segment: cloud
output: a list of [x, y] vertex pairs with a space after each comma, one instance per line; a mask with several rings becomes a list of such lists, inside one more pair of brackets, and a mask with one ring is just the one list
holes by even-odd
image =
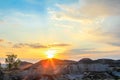
[[76, 53], [79, 54], [77, 53], [84, 54], [95, 54], [104, 53], [108, 53], [119, 52], [117, 50], [115, 51], [105, 51], [107, 50], [103, 51], [104, 50], [99, 51], [94, 49], [73, 49], [68, 52]]
[[[0, 28], [0, 36], [1, 36], [9, 38], [13, 40], [14, 39], [15, 41], [24, 42], [31, 40], [34, 41], [39, 39], [42, 43], [46, 40], [43, 39], [46, 39], [47, 40], [49, 35], [47, 35], [51, 33], [47, 30], [50, 27], [47, 27], [47, 23], [48, 23], [46, 19], [45, 21], [46, 16], [45, 18], [44, 16], [40, 14], [35, 12], [36, 13], [32, 12], [34, 13], [30, 13], [18, 11], [13, 10], [15, 11], [8, 11], [8, 12], [7, 14], [4, 10], [3, 13], [1, 10], [0, 14], [1, 18], [0, 18], [3, 22], [4, 23], [0, 23], [0, 26], [3, 26], [1, 27]], [[46, 22], [46, 24], [43, 23]], [[32, 35], [32, 40], [31, 38]]]
[[28, 46], [32, 48], [37, 48], [35, 49], [40, 48], [49, 48], [47, 46], [39, 44], [40, 43], [35, 43], [37, 44], [27, 44]]
[[106, 43], [111, 44], [111, 43], [118, 44], [119, 44], [120, 40], [120, 30], [119, 32], [120, 28], [120, 16], [112, 16], [110, 17], [105, 19], [104, 25], [103, 25], [105, 32], [106, 30], [105, 34], [109, 35], [113, 38], [111, 41], [111, 39], [106, 42]]
[[62, 56], [62, 58], [75, 60], [79, 60], [83, 58], [88, 58], [95, 59], [106, 58], [119, 59], [119, 56], [118, 56], [120, 52], [119, 50], [110, 51], [102, 50], [97, 50], [94, 48], [75, 48], [68, 50], [66, 52], [60, 53], [62, 54], [58, 56]]
[[[82, 0], [82, 2], [84, 2], [85, 4], [82, 8], [85, 9], [84, 11], [86, 10], [86, 11], [88, 11], [88, 15], [91, 12], [92, 14], [100, 16], [100, 15], [120, 15], [120, 11], [119, 8], [120, 8], [120, 5], [119, 5], [120, 4], [120, 1], [119, 0], [92, 0], [92, 1], [91, 0]], [[96, 14], [94, 14], [95, 12]], [[86, 8], [83, 7], [86, 7]], [[87, 10], [86, 10], [87, 9]], [[89, 11], [90, 11], [90, 12]], [[99, 12], [100, 12], [100, 13]]]
[[[119, 39], [120, 42], [120, 30], [119, 32], [120, 28], [120, 16], [116, 18], [117, 19], [113, 18], [113, 20], [111, 20], [108, 27], [109, 27], [108, 32], [107, 30], [108, 33], [106, 34], [110, 34], [114, 37], [118, 39]], [[113, 24], [112, 21], [114, 21], [115, 20], [116, 24]]]
[[[112, 50], [114, 51], [108, 50], [109, 51], [105, 50], [97, 50], [94, 48], [80, 48], [82, 49], [78, 48], [74, 48], [74, 49], [69, 50], [62, 54], [65, 56], [69, 59], [69, 58], [74, 59], [80, 60], [78, 59], [83, 58], [89, 58], [94, 59], [107, 58], [113, 58], [111, 59], [115, 58], [113, 59], [119, 59], [119, 57], [116, 57], [119, 55], [120, 51], [118, 50]], [[69, 56], [68, 57], [68, 55], [69, 55]], [[73, 55], [74, 55], [74, 56], [73, 57]]]
[[120, 47], [120, 42], [108, 42], [108, 44], [115, 46], [116, 46]]
[[[109, 40], [113, 41], [117, 40], [120, 33], [119, 28], [120, 27], [115, 25], [119, 23], [120, 23], [120, 19], [117, 17], [120, 16], [120, 0], [92, 0], [94, 1], [88, 0], [79, 0], [79, 2], [72, 4], [66, 5], [68, 4], [56, 4], [57, 10], [55, 9], [49, 8], [48, 11], [50, 15], [50, 17], [54, 23], [55, 24], [60, 27], [62, 26], [67, 28], [66, 31], [66, 33], [68, 36], [72, 37], [72, 39], [76, 39], [76, 41], [80, 43], [81, 42], [100, 42], [100, 43], [104, 42], [105, 44], [110, 41]], [[68, 32], [68, 28], [66, 27], [71, 27], [73, 28], [69, 28], [69, 33], [67, 33]], [[109, 26], [108, 24], [112, 25], [114, 24], [114, 26]], [[112, 19], [116, 17], [116, 18], [118, 20]], [[111, 30], [111, 31], [107, 28], [108, 26]], [[107, 26], [106, 24], [107, 22], [105, 21], [109, 21], [108, 22]], [[114, 31], [113, 29], [114, 27]], [[116, 36], [118, 37], [115, 37]]]
[[3, 24], [5, 22], [2, 20], [0, 20], [0, 24]]
[[39, 43], [32, 44], [24, 43], [19, 43], [17, 44], [16, 44], [12, 47], [17, 48], [22, 48], [27, 46], [28, 47], [36, 49], [45, 48], [49, 48], [47, 46], [39, 44]]
[[[120, 2], [119, 0], [99, 0], [101, 1], [96, 0], [90, 1], [92, 0], [81, 0], [80, 3], [77, 3], [69, 6], [69, 5], [58, 4], [56, 5], [59, 9], [59, 11], [57, 10], [53, 10], [49, 9], [49, 12], [53, 14], [55, 14], [51, 17], [57, 20], [71, 20], [81, 22], [87, 21], [85, 22], [91, 22], [91, 19], [93, 22], [93, 20], [97, 21], [96, 20], [100, 21], [101, 19], [101, 18], [109, 16], [118, 15], [120, 15], [120, 9], [119, 11], [120, 4], [119, 6]], [[80, 5], [83, 4], [82, 6]]]
[[47, 46], [54, 47], [65, 47], [72, 46], [70, 44], [66, 44], [62, 43], [63, 44], [52, 44]]
[[4, 39], [0, 39], [0, 42], [4, 42], [5, 40]]
[[23, 43], [18, 43], [20, 44], [16, 44], [12, 47], [15, 48], [21, 48], [25, 46]]
[[94, 0], [90, 1], [92, 0], [80, 0], [80, 2], [75, 4], [68, 5], [60, 4], [56, 4], [56, 5], [58, 8], [58, 10], [50, 9], [49, 7], [48, 12], [53, 15], [51, 15], [52, 19], [59, 20], [75, 21], [83, 23], [92, 23], [96, 22], [97, 23], [103, 21], [105, 17], [120, 15], [120, 9], [119, 11], [120, 5], [119, 6], [120, 2], [119, 0]]
[[[1, 21], [0, 25], [7, 27], [11, 26], [9, 27], [13, 26], [11, 27], [29, 27], [34, 26], [34, 27], [39, 25], [40, 27], [41, 25], [41, 20], [42, 22], [41, 18], [41, 15], [37, 13], [32, 14], [34, 13], [28, 13], [17, 11], [9, 11], [9, 14], [3, 11], [2, 13], [1, 11], [1, 17], [2, 15], [1, 19], [2, 23]], [[33, 24], [28, 24], [31, 23]]]
[[59, 44], [55, 44], [47, 45], [43, 45], [39, 43], [29, 44], [31, 43], [17, 43], [19, 44], [15, 44], [14, 43], [13, 48], [19, 48], [28, 47], [36, 49], [45, 48], [58, 47], [66, 47], [71, 45], [69, 44], [62, 44], [64, 43]]

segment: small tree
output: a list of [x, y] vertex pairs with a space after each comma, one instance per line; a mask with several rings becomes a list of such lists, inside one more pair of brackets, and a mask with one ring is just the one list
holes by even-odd
[[6, 57], [5, 61], [7, 65], [7, 69], [9, 70], [13, 69], [17, 69], [21, 61], [18, 59], [17, 60], [17, 55], [11, 54], [12, 55], [7, 55], [7, 59]]

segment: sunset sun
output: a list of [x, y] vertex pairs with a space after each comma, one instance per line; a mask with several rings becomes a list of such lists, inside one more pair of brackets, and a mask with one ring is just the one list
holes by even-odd
[[56, 50], [48, 50], [45, 52], [48, 58], [53, 58], [55, 56], [56, 52]]

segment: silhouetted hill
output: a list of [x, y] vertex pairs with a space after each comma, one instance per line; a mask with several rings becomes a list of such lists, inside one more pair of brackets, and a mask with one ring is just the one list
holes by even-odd
[[79, 63], [87, 63], [85, 64], [93, 63], [93, 60], [89, 58], [84, 58], [80, 60]]
[[108, 64], [110, 64], [115, 62], [115, 60], [109, 59], [108, 59], [99, 59], [94, 61], [97, 63]]
[[68, 60], [62, 60], [54, 58], [50, 59], [40, 60], [40, 61], [36, 63], [31, 66], [32, 68], [37, 67], [39, 67], [41, 64], [42, 66], [49, 65], [49, 66], [56, 65], [66, 65], [74, 63], [76, 63], [76, 61]]
[[62, 60], [54, 58], [51, 59], [41, 60], [40, 63], [43, 64], [47, 62], [52, 62], [57, 65], [61, 65], [73, 63], [76, 61], [68, 60]]
[[[98, 79], [102, 80], [102, 79], [106, 80], [110, 80], [112, 78], [117, 78], [114, 76], [120, 77], [120, 60], [105, 59], [101, 59], [93, 60], [89, 58], [84, 58], [78, 61], [68, 60], [63, 60], [52, 58], [53, 59], [49, 59], [41, 60], [33, 64], [28, 62], [21, 62], [20, 66], [22, 70], [18, 70], [15, 74], [12, 74], [12, 77], [8, 75], [7, 77], [12, 79], [10, 80], [14, 80], [13, 78], [15, 78], [15, 80], [45, 80], [83, 80], [85, 78], [89, 78], [92, 76], [96, 77], [96, 75]], [[6, 80], [8, 80], [7, 78]], [[88, 79], [90, 80], [92, 79]], [[96, 78], [95, 80], [97, 80]], [[109, 72], [111, 73], [108, 73]], [[17, 78], [19, 79], [16, 79]]]
[[33, 65], [32, 63], [24, 61], [22, 61], [19, 66], [19, 69], [23, 70], [28, 68]]
[[105, 59], [101, 59], [93, 60], [89, 58], [84, 58], [78, 61], [80, 63], [89, 64], [94, 63], [107, 64], [111, 65], [112, 63], [112, 65], [116, 64], [120, 64], [120, 60], [107, 59], [103, 58]]

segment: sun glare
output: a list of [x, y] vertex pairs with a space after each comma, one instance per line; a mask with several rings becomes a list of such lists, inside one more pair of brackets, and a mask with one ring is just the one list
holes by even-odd
[[48, 58], [53, 58], [55, 56], [56, 52], [56, 50], [49, 50], [45, 52]]

